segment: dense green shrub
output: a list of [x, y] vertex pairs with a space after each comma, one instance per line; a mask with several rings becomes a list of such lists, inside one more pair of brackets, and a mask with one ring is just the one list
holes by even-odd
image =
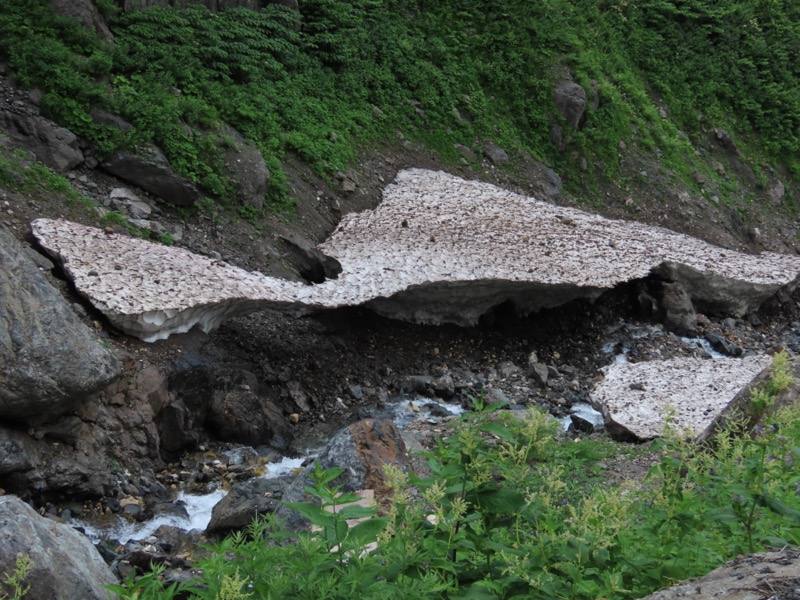
[[[263, 11], [153, 8], [122, 14], [106, 1], [100, 4], [116, 36], [111, 49], [74, 24], [52, 14], [47, 0], [6, 0], [0, 4], [0, 51], [23, 85], [44, 89], [43, 111], [90, 141], [102, 157], [118, 146], [152, 141], [163, 147], [174, 167], [218, 198], [232, 197], [232, 185], [222, 174], [217, 132], [221, 121], [228, 122], [258, 144], [276, 176], [270, 196], [278, 200], [284, 192], [280, 162], [287, 151], [296, 153], [325, 176], [350, 164], [358, 150], [392, 138], [398, 130], [455, 161], [454, 143], [476, 147], [486, 139], [533, 154], [582, 182], [617, 176], [618, 146], [621, 139], [659, 153], [672, 169], [687, 176], [694, 170], [694, 152], [678, 128], [697, 138], [704, 128], [722, 126], [762, 143], [765, 157], [800, 172], [800, 67], [794, 58], [800, 54], [800, 8], [787, 0], [586, 0], [430, 2], [426, 0], [307, 0], [299, 12], [271, 3]], [[552, 105], [552, 81], [568, 73], [585, 87], [591, 101], [580, 131], [565, 133], [566, 151], [558, 151], [550, 140], [550, 126], [558, 120]], [[135, 126], [128, 136], [93, 122], [88, 112], [96, 106], [117, 111]], [[603, 167], [579, 173], [573, 152]], [[670, 110], [670, 120], [660, 118], [653, 96]]]

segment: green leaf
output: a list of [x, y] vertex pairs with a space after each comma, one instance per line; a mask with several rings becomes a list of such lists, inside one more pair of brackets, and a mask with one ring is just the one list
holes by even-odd
[[483, 430], [488, 433], [490, 433], [508, 441], [516, 441], [514, 434], [507, 428], [497, 423], [490, 422], [483, 425]]
[[769, 496], [758, 496], [759, 504], [766, 506], [776, 513], [782, 516], [787, 517], [797, 522], [800, 522], [800, 511], [787, 505], [775, 497]]
[[298, 512], [309, 521], [313, 524], [323, 528], [328, 528], [333, 527], [335, 519], [333, 514], [324, 510], [318, 506], [312, 503], [301, 503], [303, 502], [294, 503], [286, 502], [284, 505]]
[[356, 519], [373, 516], [378, 508], [375, 507], [365, 507], [358, 505], [350, 505], [344, 507], [337, 511], [338, 517], [345, 520]]
[[479, 506], [481, 510], [487, 513], [512, 513], [522, 508], [525, 504], [525, 496], [521, 493], [515, 490], [502, 488], [493, 490], [481, 490], [474, 494], [474, 503]]
[[356, 525], [349, 530], [348, 539], [359, 545], [363, 545], [376, 540], [378, 535], [384, 530], [389, 521], [389, 517], [375, 517]]
[[738, 522], [740, 519], [731, 506], [724, 506], [711, 509], [704, 513], [704, 519], [722, 523], [727, 523]]

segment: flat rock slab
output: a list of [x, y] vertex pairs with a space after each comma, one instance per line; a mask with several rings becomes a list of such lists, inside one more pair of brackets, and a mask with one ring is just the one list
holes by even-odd
[[616, 437], [646, 440], [662, 436], [668, 419], [672, 428], [696, 436], [703, 432], [729, 404], [737, 394], [771, 364], [773, 358], [767, 354], [736, 359], [718, 359], [677, 358], [672, 360], [610, 365], [604, 369], [604, 379], [596, 385], [591, 394], [593, 405], [601, 407], [609, 432]]
[[343, 266], [339, 277], [311, 287], [252, 273], [176, 248], [167, 247], [66, 222], [41, 219], [33, 222], [33, 231], [40, 244], [63, 265], [78, 289], [121, 330], [150, 342], [199, 325], [207, 332], [227, 317], [267, 307], [329, 308], [364, 305], [386, 316], [431, 324], [447, 322], [469, 325], [494, 306], [510, 300], [522, 314], [581, 298], [593, 299], [619, 283], [640, 279], [654, 272], [681, 283], [694, 300], [720, 313], [743, 315], [781, 289], [796, 286], [800, 272], [800, 256], [773, 254], [749, 255], [719, 248], [691, 237], [639, 223], [607, 219], [575, 209], [555, 206], [480, 182], [469, 181], [441, 172], [413, 169], [400, 172], [395, 182], [385, 188], [382, 202], [376, 209], [348, 215], [320, 249]]
[[787, 600], [800, 597], [800, 550], [792, 548], [785, 548], [776, 552], [766, 552], [738, 557], [701, 578], [693, 579], [646, 596], [643, 600], [705, 599], [716, 598], [731, 600], [762, 600], [766, 599]]

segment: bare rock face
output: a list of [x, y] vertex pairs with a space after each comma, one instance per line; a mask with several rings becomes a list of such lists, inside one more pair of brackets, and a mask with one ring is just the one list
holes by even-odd
[[101, 165], [106, 171], [147, 191], [168, 203], [178, 206], [190, 206], [201, 197], [199, 190], [188, 180], [173, 171], [162, 151], [155, 146], [151, 146], [136, 154], [123, 151], [118, 151], [105, 161]]
[[612, 220], [566, 207], [559, 207], [482, 183], [464, 180], [445, 173], [415, 169], [399, 172], [396, 182], [384, 189], [383, 202], [376, 209], [345, 215], [335, 232], [317, 249], [342, 265], [338, 278], [313, 287], [252, 273], [177, 248], [167, 247], [66, 222], [40, 219], [31, 225], [38, 242], [61, 263], [79, 290], [121, 330], [150, 342], [198, 325], [208, 332], [227, 317], [268, 307], [320, 309], [364, 305], [386, 316], [427, 324], [453, 323], [470, 326], [494, 306], [510, 301], [522, 315], [580, 298], [593, 299], [620, 283], [642, 279], [655, 272], [683, 287], [693, 303], [707, 312], [742, 316], [782, 289], [794, 289], [800, 273], [800, 257], [770, 253], [748, 255], [717, 247], [688, 236], [644, 224]]
[[735, 359], [716, 360], [687, 358], [629, 364], [612, 364], [604, 369], [604, 379], [596, 385], [591, 394], [592, 403], [602, 409], [609, 433], [616, 438], [646, 440], [662, 436], [668, 419], [673, 430], [698, 436], [708, 428], [743, 388], [752, 382], [772, 361], [771, 356], [761, 355]]
[[224, 126], [222, 134], [228, 138], [228, 143], [225, 149], [224, 161], [226, 171], [237, 185], [237, 198], [241, 204], [252, 207], [260, 211], [262, 209], [270, 178], [270, 173], [265, 163], [263, 156], [254, 143], [246, 139], [230, 126]]
[[8, 230], [0, 228], [0, 310], [0, 417], [31, 422], [53, 418], [66, 412], [89, 394], [102, 388], [120, 375], [121, 365], [110, 351], [102, 347], [91, 331], [82, 323], [60, 295], [47, 281]]
[[106, 585], [117, 583], [116, 578], [89, 540], [70, 526], [54, 522], [39, 515], [29, 506], [14, 496], [1, 496], [0, 501], [0, 573], [11, 573], [14, 569], [17, 558], [27, 555], [30, 559], [32, 567], [24, 582], [31, 587], [25, 597], [58, 600], [73, 600], [79, 598], [87, 600], [106, 600], [109, 596]]
[[[374, 490], [377, 496], [385, 495], [387, 491], [383, 465], [392, 465], [404, 471], [410, 470], [411, 466], [402, 436], [394, 423], [390, 421], [371, 419], [367, 419], [356, 423], [340, 431], [331, 439], [314, 462], [324, 468], [341, 467], [345, 470], [333, 484], [342, 487], [342, 491]], [[283, 502], [310, 501], [304, 489], [311, 485], [310, 475], [316, 467], [312, 463], [292, 483], [283, 496]], [[298, 529], [305, 525], [301, 517], [294, 511], [282, 505], [276, 512], [278, 517], [284, 519], [290, 528]]]
[[800, 551], [792, 548], [786, 548], [775, 552], [766, 552], [741, 556], [716, 569], [704, 577], [686, 581], [646, 596], [643, 600], [658, 600], [723, 598], [727, 600], [762, 600], [766, 599], [785, 600], [797, 598], [800, 585]]
[[585, 89], [577, 83], [570, 81], [564, 81], [555, 88], [553, 96], [556, 108], [564, 119], [567, 126], [577, 131], [586, 108], [587, 102], [587, 97]]
[[64, 172], [75, 168], [84, 162], [84, 157], [78, 145], [76, 136], [70, 131], [42, 117], [34, 115], [24, 115], [0, 110], [0, 130], [4, 131], [18, 146], [33, 153], [40, 162], [59, 172]]
[[0, 427], [0, 477], [18, 471], [25, 471], [31, 469], [38, 461], [38, 454], [36, 445], [30, 437], [24, 433], [17, 431]]
[[110, 43], [114, 40], [113, 34], [111, 33], [102, 16], [97, 9], [92, 0], [51, 0], [51, 4], [55, 12], [65, 17], [77, 20], [82, 26], [95, 32], [100, 39]]

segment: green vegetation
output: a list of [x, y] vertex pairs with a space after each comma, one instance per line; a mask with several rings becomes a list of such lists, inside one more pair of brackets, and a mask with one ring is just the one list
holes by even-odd
[[[272, 3], [259, 13], [236, 9], [214, 13], [198, 6], [181, 10], [159, 7], [123, 14], [107, 1], [99, 3], [116, 36], [113, 48], [100, 42], [76, 24], [54, 16], [46, 0], [5, 0], [0, 7], [0, 53], [23, 85], [44, 89], [42, 111], [90, 141], [101, 157], [117, 147], [156, 142], [176, 168], [218, 199], [231, 199], [233, 187], [222, 170], [223, 120], [258, 144], [274, 176], [269, 196], [273, 203], [285, 204], [287, 190], [280, 162], [288, 151], [296, 153], [326, 176], [350, 164], [360, 148], [395, 138], [397, 131], [432, 148], [446, 159], [457, 160], [456, 142], [475, 148], [489, 139], [511, 151], [524, 150], [570, 176], [573, 186], [617, 178], [619, 141], [658, 153], [667, 166], [686, 179], [697, 167], [692, 145], [706, 129], [725, 127], [747, 147], [752, 139], [769, 162], [782, 163], [800, 178], [800, 62], [800, 7], [789, 0], [582, 0], [429, 2], [422, 0], [307, 0], [299, 13]], [[589, 106], [580, 132], [565, 131], [563, 151], [553, 145], [548, 131], [556, 120], [552, 99], [553, 82], [569, 72], [588, 92]], [[135, 127], [126, 134], [92, 119], [94, 109], [110, 110], [123, 116]], [[581, 173], [575, 155], [598, 167]], [[658, 107], [666, 107], [670, 118], [661, 118]]]
[[10, 149], [1, 143], [3, 139], [0, 139], [0, 185], [12, 190], [28, 194], [45, 193], [56, 194], [63, 197], [68, 206], [81, 206], [86, 208], [94, 206], [92, 200], [81, 194], [74, 188], [66, 178], [56, 173], [41, 163], [37, 162], [33, 156], [24, 151]]
[[[254, 522], [247, 531], [235, 533], [211, 549], [212, 555], [200, 563], [203, 574], [198, 582], [162, 589], [158, 570], [113, 589], [128, 598], [175, 598], [180, 592], [195, 598], [527, 598], [636, 598], [685, 578], [701, 575], [740, 553], [800, 543], [800, 477], [795, 464], [800, 458], [800, 407], [784, 408], [753, 430], [736, 425], [717, 435], [711, 448], [700, 449], [676, 434], [648, 449], [660, 452], [661, 460], [644, 481], [612, 486], [597, 465], [599, 457], [609, 461], [609, 442], [555, 440], [557, 424], [536, 410], [522, 415], [479, 406], [476, 412], [463, 418], [427, 457], [431, 476], [420, 480], [390, 468], [386, 472], [395, 497], [387, 512], [349, 528], [346, 519], [368, 517], [374, 510], [346, 504], [358, 498], [353, 494], [344, 494], [334, 485], [342, 469], [317, 470], [308, 491], [318, 502], [291, 504], [318, 528], [316, 533], [290, 534], [271, 517]], [[776, 361], [772, 381], [763, 391], [772, 397], [791, 382], [783, 357]]]
[[10, 573], [4, 573], [0, 581], [0, 600], [22, 600], [30, 590], [30, 586], [25, 583], [25, 580], [32, 568], [33, 564], [28, 554], [17, 556], [14, 570]]

